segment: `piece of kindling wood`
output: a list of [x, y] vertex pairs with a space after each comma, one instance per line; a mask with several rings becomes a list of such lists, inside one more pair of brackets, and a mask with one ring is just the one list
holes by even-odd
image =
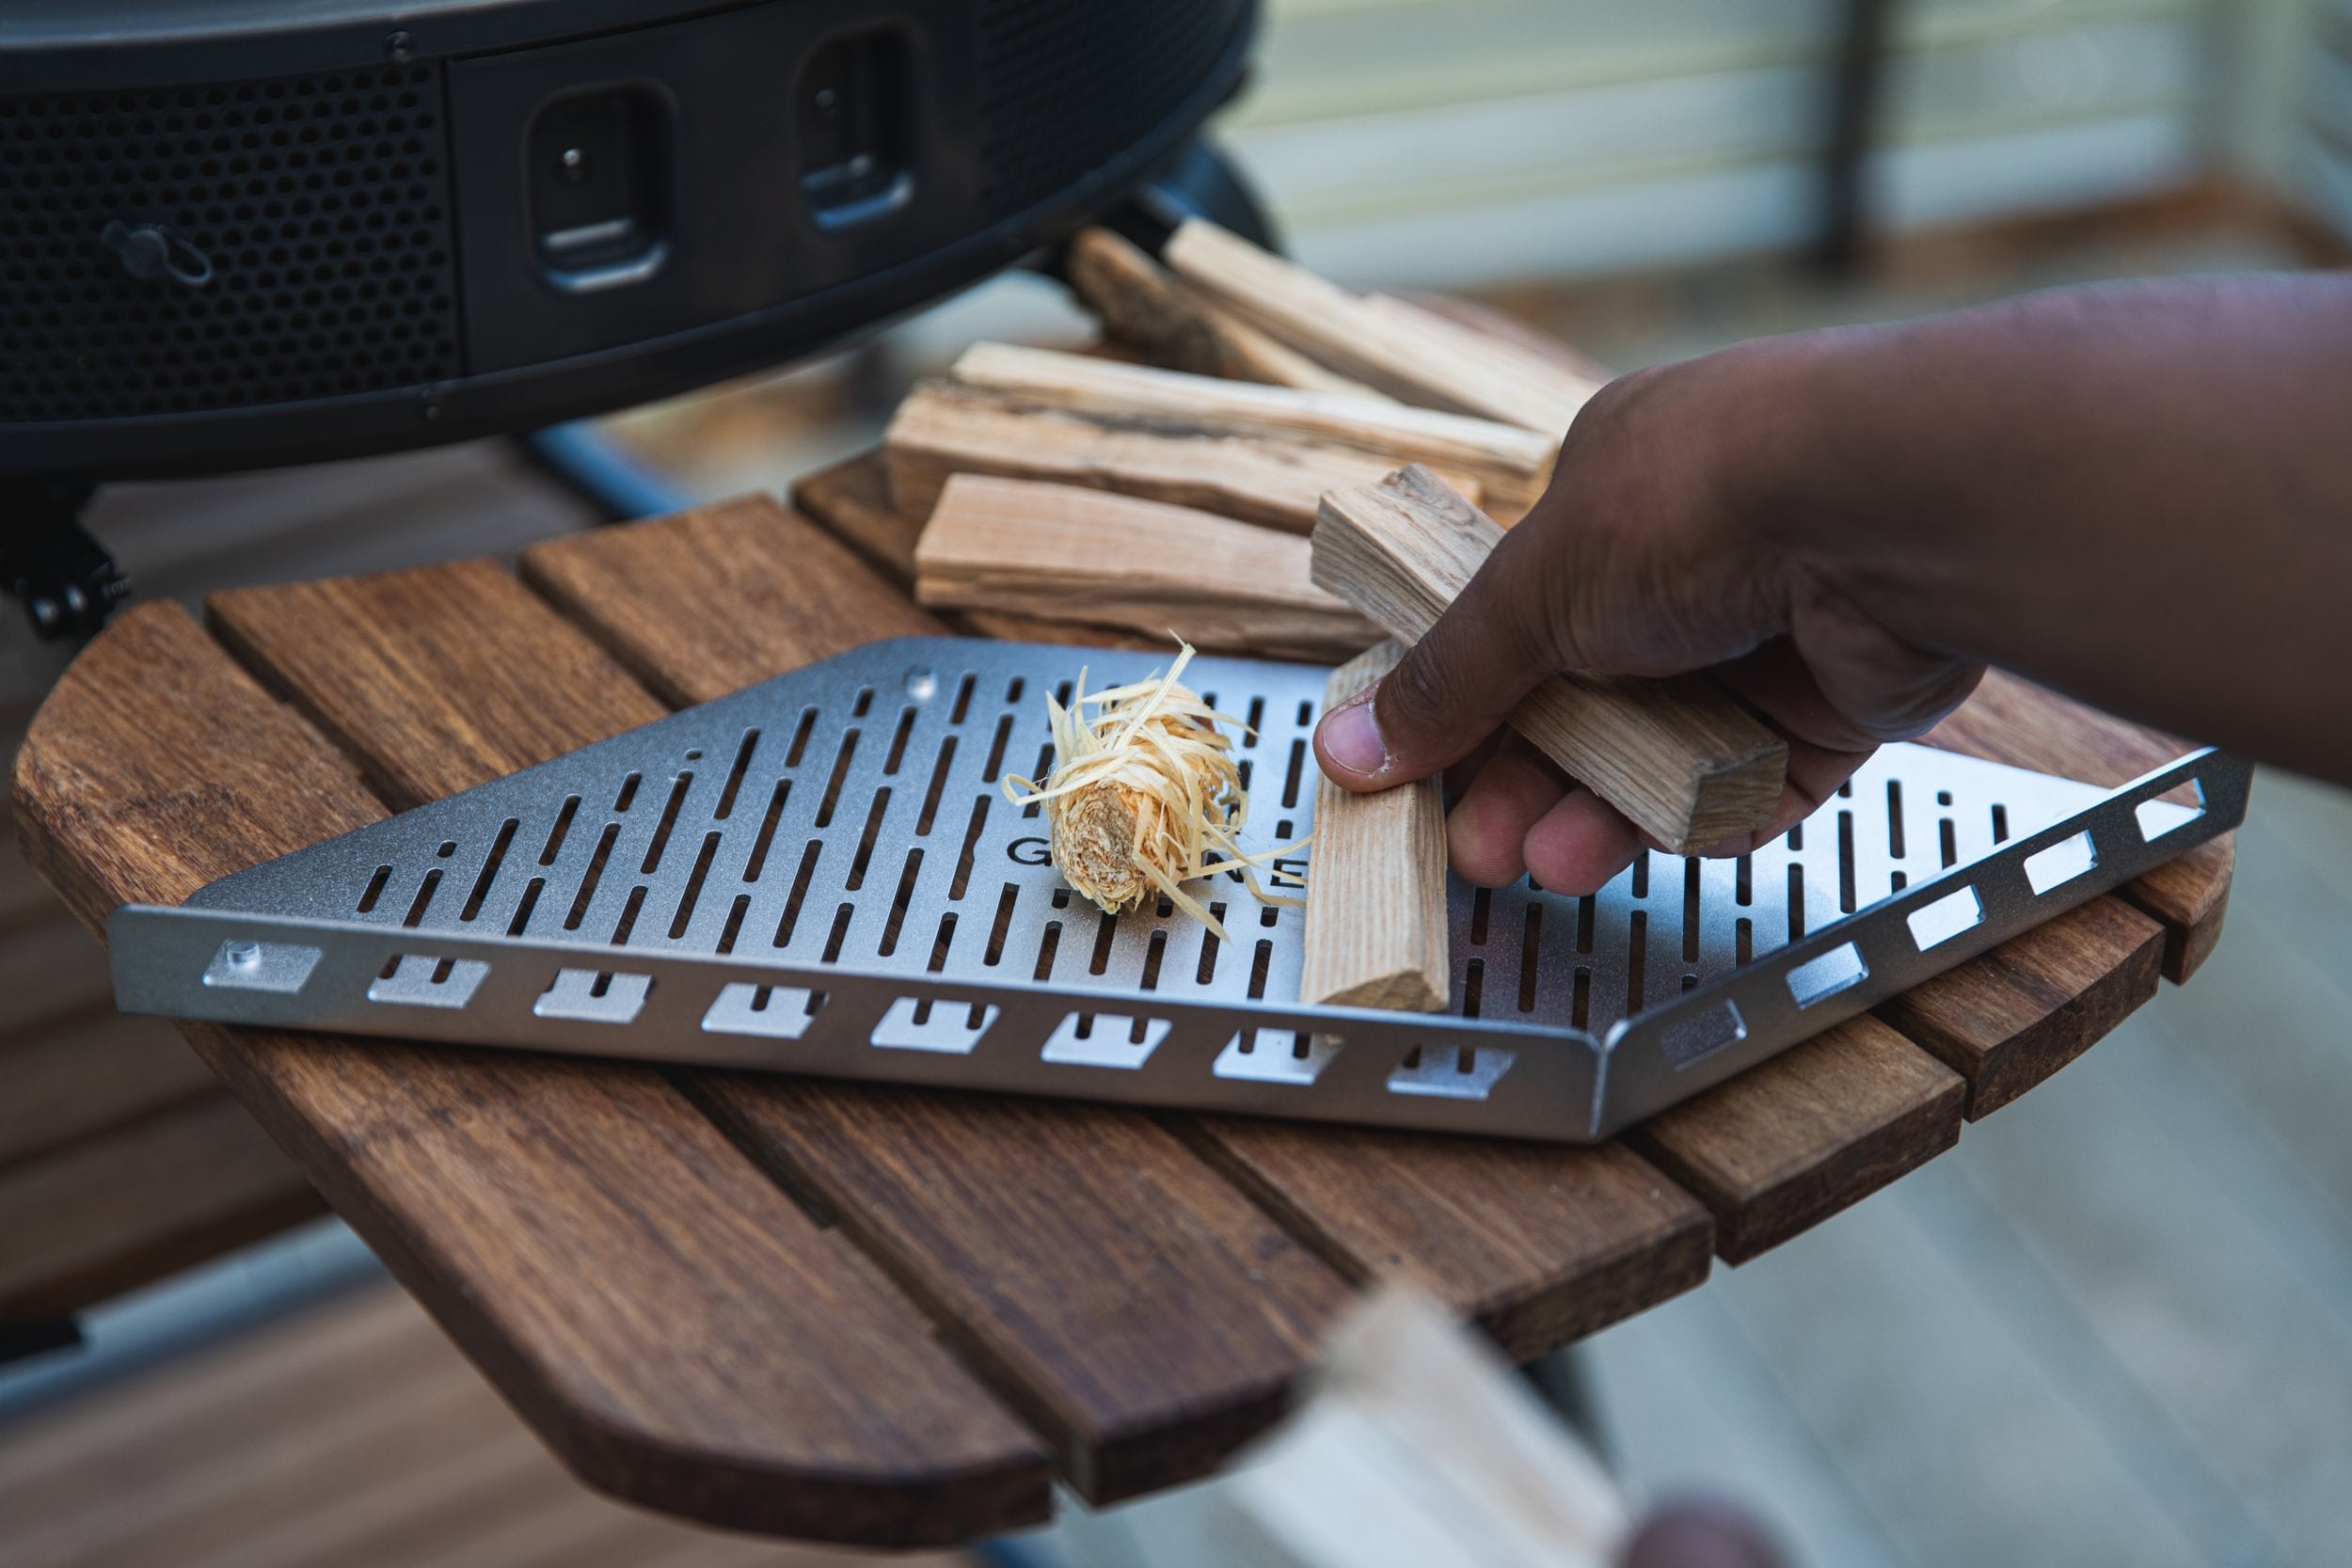
[[1248, 321], [1335, 371], [1420, 405], [1499, 420], [1559, 438], [1601, 384], [1524, 346], [1466, 327], [1402, 299], [1357, 294], [1207, 221], [1194, 219], [1181, 226], [1165, 247], [1166, 265]]
[[[1441, 783], [1434, 777], [1370, 795], [1351, 793], [1319, 773], [1314, 816], [1314, 842], [1305, 902], [1300, 998], [1301, 1004], [1365, 1006], [1423, 1011], [1443, 1010], [1451, 995], [1446, 880], [1447, 855]], [[1396, 666], [1405, 649], [1391, 639], [1335, 670], [1327, 685], [1324, 710], [1329, 712], [1368, 689]]]
[[1100, 318], [1113, 339], [1138, 351], [1163, 368], [1209, 376], [1348, 394], [1376, 401], [1388, 401], [1382, 393], [1330, 370], [1245, 322], [1169, 273], [1142, 249], [1111, 230], [1089, 227], [1072, 239], [1064, 264], [1066, 278], [1082, 302]]
[[[1028, 405], [1009, 395], [948, 382], [919, 385], [898, 408], [883, 436], [891, 502], [900, 515], [928, 517], [950, 476], [976, 473], [1093, 488], [1193, 507], [1303, 536], [1312, 530], [1320, 496], [1328, 489], [1374, 483], [1394, 466], [1386, 458], [1336, 445], [1209, 432], [1165, 431]], [[1454, 474], [1452, 482], [1475, 487], [1475, 479]]]
[[[1567, 771], [1672, 851], [1688, 853], [1769, 823], [1781, 800], [1788, 757], [1786, 743], [1703, 676], [1651, 680], [1563, 673], [1540, 683], [1512, 714], [1511, 724]], [[1372, 486], [1327, 495], [1311, 543], [1312, 578], [1404, 641], [1414, 642], [1428, 632], [1503, 536], [1500, 527], [1424, 468], [1413, 467]]]
[[1184, 508], [1088, 489], [961, 474], [950, 480], [916, 549], [916, 599], [925, 606], [1002, 610], [1112, 625], [1149, 634], [1174, 634], [1205, 650], [1316, 658], [1346, 658], [1381, 639], [1378, 628], [1311, 581], [1307, 540]]
[[1487, 504], [1516, 515], [1534, 503], [1549, 480], [1559, 437], [1501, 421], [1399, 404], [1374, 404], [1352, 396], [1224, 380], [1048, 350], [984, 342], [966, 351], [952, 366], [952, 378], [968, 386], [991, 388], [1032, 404], [1094, 416], [1151, 422], [1156, 428], [1303, 440], [1346, 447], [1383, 458], [1392, 467], [1412, 463], [1467, 475], [1482, 485]]

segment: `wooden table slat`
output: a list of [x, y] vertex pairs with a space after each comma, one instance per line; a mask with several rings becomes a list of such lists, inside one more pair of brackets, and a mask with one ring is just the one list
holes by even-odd
[[[937, 1310], [1002, 1392], [1052, 1439], [1073, 1483], [1101, 1500], [1195, 1477], [1272, 1418], [1347, 1287], [1145, 1115], [960, 1094], [898, 1094], [755, 1075], [692, 1079], [743, 1143], [873, 1246], [910, 1294]], [[584, 633], [515, 578], [478, 562], [342, 582], [244, 590], [212, 601], [223, 630], [359, 754], [372, 774], [428, 782], [437, 794], [464, 788], [660, 714], [662, 706]], [[596, 623], [670, 691], [701, 689], [714, 662], [739, 672], [748, 649], [804, 659], [818, 638], [850, 645], [883, 631], [939, 629], [879, 580], [771, 502], [705, 511], [683, 531], [695, 545], [648, 553], [643, 531], [577, 536], [533, 554], [532, 579], [625, 594], [633, 607], [606, 606]], [[711, 657], [692, 672], [632, 639], [645, 628], [699, 639]], [[731, 580], [761, 586], [728, 596], [725, 560], [789, 562], [780, 575], [746, 563]], [[595, 548], [624, 564], [599, 573], [565, 562]], [[731, 551], [723, 542], [749, 526], [771, 536]], [[811, 607], [796, 613], [779, 600], [805, 580]]]
[[[843, 1262], [824, 1234], [658, 1072], [609, 1064], [192, 1026], [183, 1033], [557, 1452], [593, 1484], [647, 1506], [744, 1528], [890, 1544], [936, 1544], [1039, 1519], [1049, 1510], [1048, 1475], [1033, 1438], [932, 1342], [927, 1327]], [[119, 901], [176, 902], [213, 879], [384, 816], [347, 761], [266, 692], [173, 604], [127, 610], [82, 654], [40, 713], [19, 758], [13, 786], [28, 856], [94, 927]], [[377, 772], [428, 789], [456, 765], [422, 749], [441, 734], [478, 759], [484, 738], [449, 729], [438, 697]], [[346, 584], [293, 595], [333, 626], [346, 605], [401, 603], [398, 582], [374, 596]], [[348, 718], [367, 705], [346, 693], [327, 709]]]

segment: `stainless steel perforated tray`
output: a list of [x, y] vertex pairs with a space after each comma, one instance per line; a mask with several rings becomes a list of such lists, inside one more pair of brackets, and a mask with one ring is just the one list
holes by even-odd
[[[1454, 1012], [1437, 1016], [1299, 1006], [1301, 915], [1256, 907], [1230, 875], [1213, 884], [1230, 945], [1164, 905], [1110, 918], [1071, 895], [1046, 862], [1042, 821], [998, 792], [1007, 770], [1041, 777], [1049, 759], [1043, 698], [1089, 665], [1094, 689], [1164, 666], [1147, 655], [931, 638], [879, 642], [212, 883], [177, 909], [127, 905], [109, 921], [117, 998], [123, 1010], [240, 1023], [1577, 1141], [1604, 1137], [2240, 821], [2249, 772], [2237, 759], [2202, 751], [2113, 792], [1917, 746], [1885, 747], [1838, 797], [1780, 843], [1737, 862], [1649, 855], [1595, 897], [1452, 885]], [[1201, 658], [1187, 679], [1256, 731], [1241, 744], [1255, 848], [1311, 832], [1315, 773], [1309, 739], [1327, 673], [1301, 665]]]

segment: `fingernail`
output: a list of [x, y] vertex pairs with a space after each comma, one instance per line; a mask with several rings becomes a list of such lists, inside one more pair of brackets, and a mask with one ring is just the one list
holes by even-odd
[[1320, 725], [1319, 737], [1326, 755], [1345, 769], [1362, 776], [1376, 776], [1389, 765], [1389, 754], [1374, 715], [1372, 703], [1367, 700], [1343, 706], [1327, 715]]

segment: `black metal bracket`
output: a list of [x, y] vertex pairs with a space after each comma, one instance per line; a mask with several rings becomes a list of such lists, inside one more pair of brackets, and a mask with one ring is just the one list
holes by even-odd
[[131, 583], [105, 549], [81, 527], [80, 515], [95, 489], [90, 483], [0, 478], [0, 587], [21, 601], [39, 637], [51, 641], [92, 636], [131, 591]]

